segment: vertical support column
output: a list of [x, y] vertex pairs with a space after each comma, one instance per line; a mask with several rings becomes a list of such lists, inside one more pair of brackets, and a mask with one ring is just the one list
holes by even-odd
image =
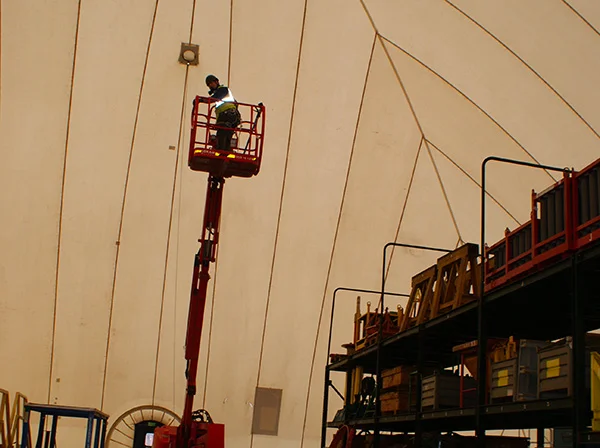
[[42, 445], [44, 437], [44, 430], [45, 424], [46, 414], [42, 412], [40, 415], [40, 419], [39, 423], [38, 434], [36, 444], [36, 448], [42, 448]]
[[573, 348], [572, 347], [571, 387], [573, 395], [573, 426], [572, 430], [573, 438], [573, 448], [578, 448], [582, 431], [585, 429], [585, 410], [586, 406], [585, 395], [586, 391], [585, 378], [585, 360], [586, 344], [585, 337], [586, 335], [583, 316], [584, 295], [580, 285], [578, 259], [577, 255], [573, 255], [571, 261], [571, 298], [572, 320]]
[[56, 446], [56, 438], [57, 430], [58, 416], [53, 414], [52, 419], [51, 433], [50, 440], [50, 448], [55, 448]]
[[[385, 279], [382, 279], [382, 287], [381, 291], [362, 289], [338, 287], [334, 292], [333, 296], [329, 331], [326, 366], [329, 365], [331, 349], [331, 342], [335, 312], [336, 296], [339, 291], [356, 292], [381, 295], [383, 308], [383, 299]], [[345, 396], [348, 403], [352, 402], [352, 382], [353, 374], [351, 368], [346, 375]], [[323, 421], [323, 426], [321, 436], [321, 446], [325, 448], [327, 411], [325, 406], [326, 402], [324, 400]], [[329, 388], [332, 385], [330, 377], [330, 369], [326, 367], [326, 393], [328, 396]], [[399, 293], [394, 293], [386, 292], [387, 295], [399, 297], [409, 297], [409, 294]], [[375, 421], [374, 430], [377, 434], [378, 430], [378, 421]], [[376, 363], [379, 367], [379, 352], [377, 352], [377, 359]], [[385, 249], [384, 247], [384, 267], [385, 265]], [[432, 249], [435, 250], [444, 250], [442, 249]], [[375, 370], [379, 370], [378, 366]], [[348, 418], [345, 422], [348, 423]], [[395, 243], [389, 243], [389, 245]]]
[[537, 428], [537, 447], [540, 448], [544, 448], [545, 440], [545, 429], [543, 428]]
[[379, 322], [377, 339], [376, 362], [375, 370], [376, 376], [376, 389], [375, 404], [374, 427], [374, 433], [373, 446], [377, 448], [380, 446], [380, 434], [379, 421], [381, 413], [381, 400], [380, 400], [382, 384], [381, 359], [381, 347], [383, 328], [384, 296], [384, 289], [382, 286], [381, 304], [381, 308], [379, 311]]
[[[426, 340], [421, 327], [419, 327], [418, 336], [417, 370], [416, 381], [417, 381], [416, 388], [415, 423], [415, 446], [420, 447], [422, 443], [422, 427], [421, 423], [422, 401], [422, 383], [424, 367], [423, 364], [423, 355], [426, 348]], [[409, 409], [410, 407], [410, 401], [409, 403]]]
[[380, 432], [379, 423], [381, 407], [380, 398], [380, 391], [382, 383], [381, 366], [381, 346], [383, 331], [383, 314], [385, 310], [385, 293], [386, 269], [387, 265], [386, 260], [387, 247], [401, 247], [448, 253], [453, 251], [447, 249], [401, 243], [393, 242], [389, 242], [384, 246], [383, 253], [380, 306], [378, 307], [379, 313], [379, 326], [377, 342], [376, 359], [376, 373], [377, 383], [376, 406], [374, 422], [374, 447], [378, 448], [380, 440]]
[[107, 425], [107, 421], [108, 420], [104, 419], [102, 421], [102, 434], [100, 442], [100, 447], [98, 448], [104, 448], [105, 446], [106, 435]]
[[[485, 358], [487, 346], [488, 331], [487, 326], [487, 316], [485, 312], [485, 211], [485, 200], [486, 194], [485, 183], [486, 163], [493, 161], [545, 170], [566, 173], [570, 173], [569, 169], [505, 158], [493, 156], [485, 158], [482, 163], [481, 172], [481, 238], [480, 242], [481, 262], [481, 296], [479, 300], [478, 313], [478, 373], [477, 392], [478, 404], [476, 408], [476, 433], [478, 440], [477, 446], [481, 448], [485, 448], [485, 430], [483, 418], [483, 413], [486, 400], [487, 384], [487, 363]], [[573, 412], [580, 412], [575, 410], [576, 405]]]
[[464, 379], [465, 371], [464, 367], [465, 357], [464, 352], [461, 352], [460, 357], [460, 362], [459, 373], [460, 377], [459, 382], [459, 390], [460, 394], [459, 399], [459, 407], [462, 409], [464, 406]]
[[486, 320], [484, 311], [485, 297], [485, 198], [486, 194], [485, 187], [485, 171], [486, 163], [492, 158], [486, 158], [482, 164], [481, 183], [482, 181], [481, 198], [481, 227], [480, 231], [481, 235], [480, 248], [481, 265], [480, 279], [480, 295], [478, 299], [477, 316], [478, 340], [477, 351], [477, 396], [475, 420], [475, 430], [477, 438], [477, 448], [485, 448], [485, 429], [483, 423], [483, 409], [486, 399], [487, 371], [486, 355], [487, 341], [487, 328], [485, 324]]
[[[23, 421], [22, 435], [21, 444], [20, 448], [29, 448], [28, 442], [30, 438], [30, 410], [25, 405], [25, 409]], [[14, 442], [18, 442], [18, 434], [14, 441]], [[18, 433], [18, 428], [16, 432]]]
[[101, 427], [101, 422], [100, 418], [96, 418], [95, 421], [95, 431], [94, 448], [99, 448], [100, 443]]
[[[323, 407], [321, 437], [321, 448], [326, 448], [327, 423], [329, 395], [330, 379], [330, 372], [329, 365], [330, 361], [331, 343], [335, 310], [336, 296], [339, 289], [337, 287], [333, 294], [332, 300], [330, 321], [325, 368], [325, 381]], [[346, 396], [347, 398], [348, 388], [346, 384]]]
[[91, 447], [93, 428], [94, 419], [93, 415], [90, 415], [87, 420], [86, 438], [85, 447], [85, 448], [89, 448]]
[[381, 346], [383, 331], [383, 317], [385, 309], [385, 292], [386, 270], [386, 256], [387, 248], [395, 243], [387, 243], [383, 249], [383, 258], [381, 284], [380, 306], [375, 308], [378, 313], [379, 311], [379, 321], [377, 339], [376, 361], [375, 365], [376, 383], [375, 410], [373, 431], [374, 430], [373, 446], [378, 448], [380, 443], [380, 431], [379, 422], [381, 410], [381, 402], [380, 400], [382, 384], [381, 363]]
[[328, 408], [328, 404], [330, 381], [330, 372], [329, 367], [330, 366], [326, 365], [325, 372], [325, 382], [324, 389], [323, 408], [322, 420], [321, 441], [321, 448], [326, 448], [326, 436], [327, 428]]
[[477, 369], [478, 373], [477, 386], [476, 430], [479, 447], [485, 447], [485, 428], [483, 418], [484, 408], [486, 404], [486, 398], [487, 374], [486, 350], [488, 338], [486, 322], [486, 315], [484, 309], [483, 293], [478, 308], [478, 335], [477, 358]]

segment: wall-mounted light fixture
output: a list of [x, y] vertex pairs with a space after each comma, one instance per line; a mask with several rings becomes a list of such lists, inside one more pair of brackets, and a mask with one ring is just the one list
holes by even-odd
[[186, 65], [198, 65], [199, 61], [199, 46], [194, 44], [188, 43], [182, 43], [181, 46], [179, 58], [179, 62]]

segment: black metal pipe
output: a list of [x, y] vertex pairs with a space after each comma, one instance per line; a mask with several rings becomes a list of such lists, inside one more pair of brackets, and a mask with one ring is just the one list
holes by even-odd
[[343, 401], [345, 397], [344, 396], [335, 386], [330, 380], [329, 385], [339, 397], [340, 397]]
[[[326, 448], [326, 439], [328, 406], [329, 386], [331, 382], [330, 377], [329, 364], [329, 360], [331, 348], [331, 343], [336, 301], [337, 293], [341, 291], [350, 292], [356, 292], [370, 294], [381, 294], [381, 291], [377, 290], [372, 290], [353, 288], [339, 287], [334, 290], [332, 301], [330, 323], [328, 339], [327, 356], [326, 360], [324, 397], [322, 421], [321, 446], [322, 448]], [[392, 296], [407, 297], [410, 295], [401, 293], [388, 293], [387, 294]]]
[[481, 218], [480, 241], [480, 254], [481, 258], [480, 275], [480, 298], [478, 304], [478, 350], [477, 369], [478, 373], [477, 390], [477, 396], [478, 400], [476, 408], [476, 433], [478, 440], [478, 446], [484, 447], [485, 429], [483, 428], [482, 413], [486, 398], [487, 366], [485, 361], [487, 341], [487, 327], [485, 323], [484, 307], [485, 285], [485, 255], [484, 251], [485, 243], [485, 200], [486, 194], [485, 183], [486, 179], [485, 175], [485, 171], [487, 163], [493, 161], [559, 172], [570, 172], [569, 168], [560, 168], [552, 166], [493, 156], [489, 156], [482, 161], [481, 174]]
[[[380, 304], [379, 325], [376, 354], [376, 374], [377, 390], [375, 403], [374, 430], [374, 446], [378, 448], [380, 439], [379, 420], [381, 413], [380, 391], [382, 382], [381, 371], [381, 347], [383, 327], [383, 315], [385, 308], [385, 303], [384, 299], [385, 293], [386, 267], [386, 255], [388, 247], [403, 247], [424, 250], [449, 253], [451, 250], [427, 246], [393, 242], [388, 242], [383, 249], [383, 257]], [[417, 395], [421, 385], [417, 384]]]

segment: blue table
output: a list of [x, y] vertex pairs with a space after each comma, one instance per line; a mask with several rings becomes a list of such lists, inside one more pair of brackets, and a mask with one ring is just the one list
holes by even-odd
[[[40, 417], [37, 440], [35, 444], [35, 448], [56, 448], [56, 436], [59, 417], [66, 417], [87, 419], [87, 426], [85, 443], [84, 448], [104, 448], [105, 444], [106, 430], [108, 415], [94, 408], [89, 408], [65, 406], [28, 403], [25, 406], [25, 410], [21, 448], [32, 448], [29, 443], [30, 437], [30, 418], [31, 412], [36, 412], [40, 414]], [[44, 430], [47, 415], [52, 417], [51, 429], [49, 432]]]

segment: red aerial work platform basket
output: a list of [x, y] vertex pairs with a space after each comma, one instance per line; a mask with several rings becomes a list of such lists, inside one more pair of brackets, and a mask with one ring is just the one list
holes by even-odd
[[259, 173], [261, 163], [265, 122], [265, 107], [261, 102], [257, 105], [243, 103], [235, 103], [241, 116], [241, 124], [233, 130], [230, 148], [224, 150], [217, 148], [217, 131], [224, 128], [216, 124], [216, 100], [209, 97], [196, 96], [192, 114], [192, 125], [188, 164], [193, 171], [204, 171], [218, 177], [251, 177]]

